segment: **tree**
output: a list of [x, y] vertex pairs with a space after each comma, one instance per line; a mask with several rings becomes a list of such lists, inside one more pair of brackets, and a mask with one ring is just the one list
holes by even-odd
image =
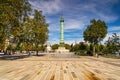
[[80, 43], [73, 46], [73, 50], [76, 51], [82, 50], [87, 51], [89, 50], [89, 45], [82, 42], [80, 42]]
[[40, 51], [45, 51], [46, 46], [44, 45], [42, 45], [38, 47]]
[[34, 40], [32, 41], [35, 41], [35, 45], [37, 56], [38, 54], [38, 47], [39, 45], [43, 45], [46, 41], [48, 38], [48, 24], [46, 23], [45, 16], [42, 15], [42, 11], [35, 10], [34, 12], [33, 25], [33, 32], [34, 36], [33, 34], [34, 39], [33, 37]]
[[20, 42], [26, 44], [24, 45], [28, 45], [26, 46], [27, 48], [26, 49], [29, 53], [30, 47], [27, 46], [34, 46], [37, 54], [38, 56], [38, 52], [40, 49], [40, 47], [43, 51], [44, 49], [43, 44], [45, 43], [48, 38], [48, 24], [46, 22], [45, 18], [42, 14], [42, 11], [35, 10], [34, 13], [34, 18], [29, 18], [28, 16], [22, 24], [21, 33], [19, 39], [20, 37]]
[[17, 0], [13, 2], [13, 6], [15, 4], [18, 9], [15, 10], [18, 10], [18, 16], [17, 14], [18, 17], [16, 21], [18, 21], [15, 23], [18, 23], [13, 25], [15, 25], [12, 29], [11, 31], [13, 32], [11, 32], [14, 37], [14, 42], [18, 44], [21, 44], [23, 41], [25, 37], [24, 36], [23, 38], [24, 34], [23, 30], [25, 25], [26, 24], [29, 22], [30, 24], [29, 18], [30, 20], [29, 15], [31, 11], [32, 11], [31, 6], [28, 0], [19, 0], [21, 1]]
[[86, 44], [82, 42], [80, 42], [79, 50], [83, 50], [88, 51], [89, 50], [89, 46]]
[[107, 33], [107, 26], [105, 22], [101, 20], [96, 20], [94, 19], [90, 21], [91, 24], [87, 26], [87, 28], [84, 32], [83, 34], [84, 40], [89, 42], [92, 43], [96, 44], [103, 40], [105, 37]]
[[93, 54], [95, 54], [95, 49], [96, 51], [95, 46], [96, 45], [106, 37], [107, 31], [107, 26], [105, 22], [101, 20], [96, 20], [94, 19], [90, 21], [91, 24], [87, 26], [87, 28], [84, 32], [83, 34], [84, 40], [94, 44], [93, 50]]
[[14, 35], [15, 40], [17, 39], [18, 42], [19, 40], [19, 38], [17, 38], [20, 34], [19, 35], [21, 28], [21, 22], [23, 22], [23, 21], [26, 17], [29, 11], [30, 13], [31, 9], [29, 2], [27, 1], [29, 0], [1, 0], [0, 3], [0, 39], [1, 37], [0, 41], [0, 45], [4, 45], [1, 47], [4, 47], [5, 40], [9, 38], [9, 36]]
[[71, 46], [69, 44], [65, 44], [65, 48], [69, 50], [71, 50]]
[[27, 50], [29, 54], [30, 56], [30, 52], [29, 51], [31, 50], [34, 43], [33, 36], [34, 36], [33, 31], [33, 25], [34, 27], [33, 23], [33, 19], [32, 19], [28, 17], [28, 19], [27, 17], [25, 21], [22, 25], [21, 32], [19, 38], [19, 45], [27, 46], [25, 48], [25, 50]]
[[77, 44], [73, 46], [73, 50], [76, 51], [80, 50], [79, 49], [80, 44]]
[[52, 44], [52, 48], [53, 50], [58, 49], [59, 45], [58, 44], [54, 44], [53, 46]]
[[107, 47], [105, 45], [101, 44], [99, 46], [99, 51], [100, 53], [98, 54], [102, 54], [100, 55], [104, 54], [104, 49]]
[[105, 44], [107, 45], [107, 49], [106, 47], [107, 51], [105, 52], [110, 53], [119, 51], [120, 47], [120, 36], [119, 36], [115, 33], [113, 33], [112, 37], [110, 37], [109, 36], [108, 41], [107, 40]]
[[16, 48], [14, 46], [10, 44], [7, 48], [9, 54], [11, 55], [13, 50]]

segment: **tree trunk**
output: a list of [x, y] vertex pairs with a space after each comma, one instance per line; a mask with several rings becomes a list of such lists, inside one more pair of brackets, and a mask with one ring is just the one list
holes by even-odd
[[5, 56], [6, 54], [7, 56], [7, 51], [3, 51]]
[[36, 54], [38, 57], [38, 51], [37, 49]]
[[96, 55], [95, 50], [95, 43], [93, 46], [93, 56]]
[[11, 49], [9, 55], [13, 54], [12, 53], [12, 50]]

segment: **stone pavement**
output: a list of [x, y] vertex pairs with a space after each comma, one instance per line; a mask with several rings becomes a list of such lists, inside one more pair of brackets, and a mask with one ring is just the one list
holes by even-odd
[[99, 58], [84, 56], [77, 56], [72, 53], [59, 54], [49, 54], [51, 53], [45, 54], [44, 53], [40, 55], [42, 56], [32, 56], [20, 59], [14, 60], [0, 60], [0, 80], [120, 80], [120, 59], [113, 59], [105, 58], [101, 57]]

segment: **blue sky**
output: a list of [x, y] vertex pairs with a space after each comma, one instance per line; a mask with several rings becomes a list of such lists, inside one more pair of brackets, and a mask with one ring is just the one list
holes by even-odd
[[90, 20], [94, 18], [103, 20], [107, 23], [108, 29], [108, 33], [106, 37], [103, 41], [104, 43], [112, 34], [113, 33], [117, 33], [120, 37], [120, 0], [29, 0], [29, 1], [31, 4], [33, 9], [42, 10], [44, 15], [46, 16], [46, 20], [49, 25], [49, 41], [51, 44], [58, 43], [59, 43], [60, 35], [59, 37], [60, 31], [60, 20], [61, 14], [63, 14], [65, 22], [64, 23], [64, 27], [65, 31], [64, 33], [65, 39], [65, 43], [69, 43], [70, 44], [76, 41], [77, 42], [83, 41], [83, 33], [84, 31], [90, 23]]

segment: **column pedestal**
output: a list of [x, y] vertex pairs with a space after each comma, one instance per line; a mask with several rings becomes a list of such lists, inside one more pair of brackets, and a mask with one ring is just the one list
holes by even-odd
[[66, 47], [57, 47], [59, 48], [55, 50], [55, 52], [60, 53], [65, 53], [70, 51], [67, 49], [64, 48]]

